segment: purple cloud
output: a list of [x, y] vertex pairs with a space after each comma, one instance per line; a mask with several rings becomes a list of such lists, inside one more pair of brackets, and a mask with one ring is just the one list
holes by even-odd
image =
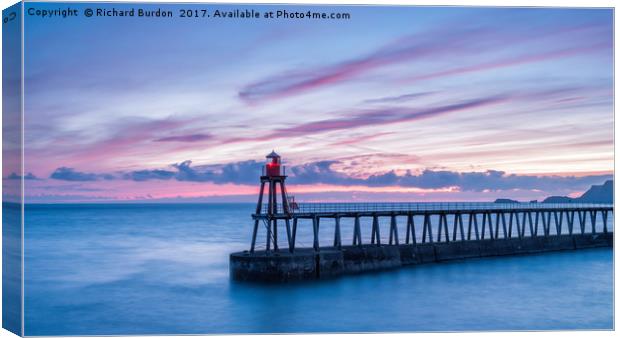
[[367, 103], [398, 103], [408, 101], [413, 99], [430, 95], [436, 92], [421, 92], [419, 93], [412, 93], [395, 96], [391, 96], [365, 100], [362, 102]]
[[50, 176], [50, 178], [58, 180], [69, 181], [80, 181], [84, 182], [89, 181], [108, 180], [112, 180], [116, 178], [113, 174], [101, 174], [80, 172], [68, 167], [60, 167], [55, 170]]
[[125, 173], [119, 178], [140, 182], [154, 180], [169, 180], [173, 179], [178, 181], [195, 182], [209, 182], [219, 184], [233, 183], [234, 184], [252, 184], [256, 182], [256, 178], [261, 171], [264, 163], [253, 160], [217, 165], [192, 166], [192, 161], [188, 160], [180, 163], [172, 164], [169, 169], [150, 169], [133, 171]]
[[349, 129], [367, 126], [371, 126], [413, 121], [468, 109], [478, 108], [495, 104], [500, 103], [508, 99], [508, 96], [498, 95], [496, 96], [486, 97], [443, 106], [422, 109], [404, 108], [390, 108], [366, 111], [350, 116], [334, 119], [329, 119], [301, 124], [293, 127], [279, 129], [272, 133], [259, 138], [259, 140], [267, 140], [290, 136], [296, 136], [336, 130]]
[[197, 142], [212, 139], [212, 136], [208, 134], [188, 134], [190, 135], [186, 135], [172, 136], [159, 138], [154, 141], [156, 142]]
[[428, 189], [446, 188], [455, 186], [464, 191], [473, 191], [478, 192], [486, 190], [495, 191], [518, 189], [530, 190], [534, 189], [546, 191], [559, 191], [569, 189], [579, 190], [612, 178], [612, 175], [594, 175], [578, 177], [574, 176], [560, 176], [554, 175], [546, 176], [526, 175], [508, 174], [502, 171], [490, 170], [483, 172], [470, 172], [436, 171], [427, 169], [418, 174], [413, 174], [409, 171], [402, 175], [398, 175], [393, 171], [378, 175], [372, 175], [365, 180], [367, 186], [391, 186], [414, 187]]
[[157, 169], [155, 170], [144, 170], [132, 171], [128, 173], [123, 174], [123, 178], [128, 180], [139, 181], [137, 182], [152, 180], [168, 180], [174, 178], [175, 174], [174, 172], [166, 170]]
[[[592, 185], [613, 179], [613, 175], [564, 176], [550, 175], [526, 175], [508, 174], [502, 171], [492, 170], [481, 172], [460, 172], [428, 169], [418, 173], [407, 172], [401, 174], [391, 171], [362, 178], [353, 176], [333, 169], [334, 165], [342, 165], [341, 161], [320, 161], [289, 166], [287, 172], [290, 176], [289, 184], [303, 185], [320, 184], [347, 186], [390, 187], [402, 187], [428, 189], [436, 189], [457, 187], [462, 191], [472, 192], [516, 190], [538, 190], [553, 193], [563, 193], [587, 189]], [[218, 165], [192, 166], [191, 160], [173, 164], [170, 169], [140, 170], [119, 174], [96, 174], [79, 172], [67, 167], [58, 168], [50, 178], [68, 181], [90, 181], [120, 179], [141, 182], [156, 180], [172, 180], [190, 182], [206, 182], [218, 184], [235, 184], [256, 185], [264, 163], [252, 160]]]
[[[22, 179], [22, 176], [14, 172], [5, 177], [7, 178], [5, 179], [12, 180], [18, 180]], [[24, 181], [25, 180], [37, 180], [40, 178], [37, 178], [34, 174], [30, 173], [30, 172], [23, 176]]]

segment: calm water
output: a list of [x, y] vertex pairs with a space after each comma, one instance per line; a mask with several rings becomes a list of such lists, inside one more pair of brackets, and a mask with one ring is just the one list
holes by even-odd
[[[25, 335], [59, 335], [191, 333], [393, 331], [600, 329], [611, 329], [613, 324], [612, 249], [596, 249], [535, 255], [471, 260], [414, 267], [318, 282], [273, 286], [231, 282], [228, 277], [228, 253], [249, 247], [252, 205], [178, 205], [82, 205], [28, 206], [26, 210], [25, 249]], [[311, 224], [301, 223], [298, 235], [302, 244], [311, 244]], [[326, 222], [321, 224], [321, 243], [330, 243], [333, 226]], [[343, 222], [343, 240], [350, 241], [352, 224]], [[364, 223], [363, 234], [368, 239], [370, 225]], [[388, 235], [387, 223], [382, 222], [382, 236]], [[404, 235], [404, 222], [400, 230]]]

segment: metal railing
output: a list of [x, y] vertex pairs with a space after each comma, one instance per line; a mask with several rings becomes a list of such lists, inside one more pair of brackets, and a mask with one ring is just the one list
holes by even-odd
[[[326, 213], [349, 212], [390, 212], [417, 211], [421, 212], [428, 211], [450, 211], [473, 210], [533, 210], [574, 209], [613, 208], [613, 204], [581, 203], [513, 203], [461, 202], [388, 202], [384, 203], [297, 203], [297, 209], [288, 208], [290, 213]], [[263, 204], [261, 214], [268, 214], [268, 204]], [[277, 213], [283, 213], [282, 205], [278, 205]]]

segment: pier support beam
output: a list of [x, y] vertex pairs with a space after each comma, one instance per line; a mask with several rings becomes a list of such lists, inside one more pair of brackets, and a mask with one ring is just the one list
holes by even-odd
[[554, 219], [556, 226], [556, 234], [559, 235], [561, 234], [562, 230], [563, 217], [563, 213], [560, 211], [558, 217], [558, 212], [554, 211]]
[[424, 214], [424, 223], [423, 228], [422, 243], [425, 243], [427, 234], [428, 232], [428, 238], [430, 243], [434, 242], [433, 241], [432, 231], [432, 227], [430, 218], [430, 214]]
[[527, 224], [528, 219], [527, 216], [527, 212], [522, 212], [522, 214], [520, 224], [520, 238], [524, 238], [525, 236], [525, 232]]
[[353, 245], [361, 246], [362, 245], [361, 234], [360, 218], [359, 215], [356, 215], [355, 217], [354, 224], [353, 243]]
[[507, 230], [506, 227], [505, 217], [503, 212], [500, 212], [496, 213], [496, 218], [495, 237], [496, 239], [500, 237], [498, 236], [499, 232], [499, 227], [500, 219], [502, 224], [503, 238], [507, 238], [506, 231]]
[[532, 214], [531, 212], [527, 212], [529, 225], [530, 235], [531, 237], [534, 232], [535, 232], [534, 227], [534, 225], [532, 219]]
[[[464, 231], [462, 217], [461, 213], [457, 212], [454, 216], [453, 233], [453, 241], [457, 241], [457, 230], [459, 230], [460, 230], [460, 238], [463, 242], [465, 240], [465, 236]], [[457, 228], [457, 223], [458, 225], [458, 229]]]
[[438, 231], [437, 242], [441, 242], [442, 232], [442, 231], [445, 232], [444, 238], [445, 237], [445, 242], [449, 242], [449, 236], [447, 222], [446, 214], [445, 213], [441, 213], [440, 215], [439, 213], [439, 220]]
[[316, 217], [316, 216], [312, 218], [313, 224], [313, 247], [315, 251], [319, 251], [319, 217]]
[[396, 215], [391, 215], [390, 226], [390, 231], [389, 244], [392, 245], [394, 244], [399, 245], [398, 231], [397, 224]]
[[567, 220], [569, 232], [569, 236], [573, 234], [573, 229], [574, 221], [575, 211], [566, 211], [567, 216]]
[[595, 234], [596, 232], [595, 223], [596, 225], [596, 217], [597, 211], [595, 210], [591, 210], [593, 211], [590, 211], [591, 222], [592, 234]]
[[376, 243], [379, 247], [381, 244], [380, 232], [379, 225], [378, 216], [374, 215], [373, 217], [372, 228], [371, 240], [371, 244], [375, 244]]
[[293, 218], [293, 222], [292, 237], [292, 248], [294, 252], [296, 241], [297, 228], [298, 222], [298, 218]]
[[473, 224], [475, 232], [475, 239], [479, 241], [479, 235], [477, 218], [476, 214], [472, 212], [473, 213], [469, 213], [468, 228], [468, 234], [467, 239], [471, 241], [472, 228], [472, 224]]
[[542, 217], [544, 232], [544, 236], [547, 237], [548, 237], [550, 232], [551, 214], [550, 212], [544, 212], [542, 213]]
[[515, 215], [516, 226], [518, 238], [520, 239], [523, 238], [523, 233], [520, 219], [519, 212], [516, 212]]
[[581, 234], [584, 234], [585, 232], [586, 220], [587, 215], [587, 211], [578, 211], [578, 216], [580, 224], [580, 228]]
[[340, 218], [341, 217], [337, 216], [335, 218], [335, 226], [334, 243], [334, 247], [339, 248], [341, 248], [341, 233], [340, 222]]
[[293, 252], [294, 248], [293, 244], [292, 243], [292, 237], [290, 225], [290, 221], [289, 219], [285, 219], [285, 223], [287, 235], [287, 240], [290, 252]]
[[541, 212], [537, 211], [535, 213], [535, 219], [534, 230], [533, 237], [539, 236], [538, 235], [539, 223], [540, 213]]
[[411, 243], [415, 245], [416, 243], [416, 236], [413, 213], [412, 215], [410, 212], [407, 216], [407, 223], [406, 240], [406, 244], [409, 244], [411, 238]]
[[489, 212], [485, 212], [483, 213], [482, 226], [481, 239], [485, 239], [485, 231], [487, 223], [487, 219], [488, 219], [488, 223], [489, 233], [490, 239], [494, 239], [493, 232], [493, 227], [492, 220], [491, 216]]

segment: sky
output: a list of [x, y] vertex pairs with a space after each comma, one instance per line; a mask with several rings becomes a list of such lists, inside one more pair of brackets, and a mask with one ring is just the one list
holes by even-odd
[[[522, 200], [542, 199], [551, 195], [578, 196], [594, 184], [600, 184], [613, 176], [613, 140], [612, 9], [431, 7], [191, 5], [210, 10], [254, 9], [263, 12], [275, 10], [350, 13], [349, 20], [97, 17], [49, 18], [25, 17], [25, 156], [26, 200], [30, 202], [162, 201], [256, 201], [260, 171], [268, 152], [277, 151], [287, 167], [289, 193], [302, 201], [491, 201], [498, 197]], [[26, 3], [26, 8], [53, 9], [64, 6], [56, 3]], [[99, 7], [130, 8], [125, 4], [95, 4]], [[184, 5], [159, 5], [176, 13]], [[19, 173], [3, 172], [5, 180], [19, 178]], [[90, 5], [70, 4], [81, 11]], [[159, 6], [140, 5], [154, 10]]]

